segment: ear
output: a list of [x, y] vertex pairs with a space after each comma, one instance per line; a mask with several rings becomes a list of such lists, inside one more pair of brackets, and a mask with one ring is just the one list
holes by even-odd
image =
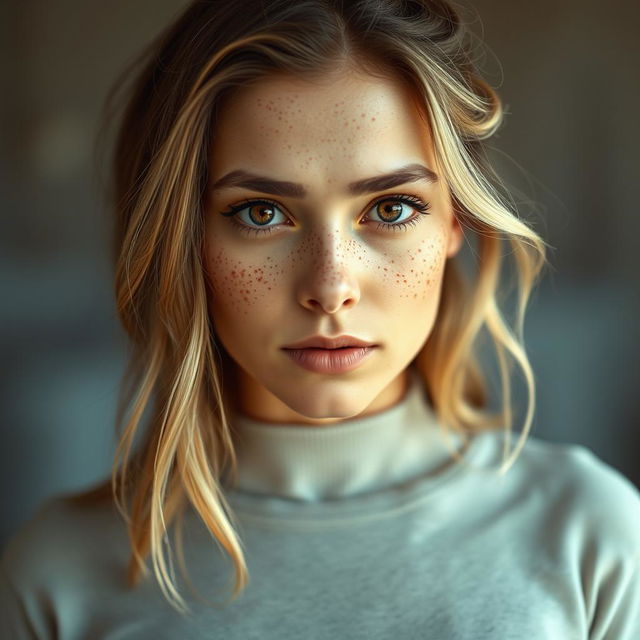
[[455, 256], [461, 248], [464, 237], [462, 228], [455, 214], [452, 214], [451, 219], [451, 225], [448, 245], [446, 254], [448, 258]]

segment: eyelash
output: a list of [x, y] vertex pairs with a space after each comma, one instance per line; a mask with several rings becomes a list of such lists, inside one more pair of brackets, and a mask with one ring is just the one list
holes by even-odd
[[[418, 211], [419, 214], [405, 221], [398, 223], [391, 223], [377, 222], [377, 229], [391, 230], [396, 231], [396, 229], [406, 231], [409, 226], [413, 226], [423, 219], [419, 216], [429, 214], [430, 204], [414, 196], [404, 195], [391, 195], [380, 198], [372, 203], [367, 210], [370, 210], [382, 202], [391, 201], [400, 202], [409, 206]], [[230, 218], [230, 222], [242, 232], [249, 234], [253, 232], [257, 235], [265, 233], [271, 233], [278, 225], [263, 228], [263, 229], [252, 227], [237, 221], [236, 214], [246, 208], [261, 204], [275, 207], [281, 210], [281, 206], [272, 200], [260, 198], [262, 199], [251, 199], [245, 200], [235, 205], [230, 206], [228, 210], [221, 212], [221, 215]]]

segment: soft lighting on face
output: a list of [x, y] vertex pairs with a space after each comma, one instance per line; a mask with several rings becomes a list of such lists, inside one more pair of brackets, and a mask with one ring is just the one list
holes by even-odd
[[[269, 78], [237, 92], [221, 110], [212, 142], [206, 214], [206, 265], [212, 313], [218, 338], [237, 367], [240, 405], [246, 413], [262, 420], [325, 424], [380, 410], [397, 402], [406, 386], [406, 369], [426, 341], [436, 316], [445, 261], [458, 250], [462, 233], [454, 223], [449, 192], [438, 174], [429, 132], [402, 85], [351, 72], [338, 80], [314, 85], [292, 78]], [[282, 346], [314, 335], [333, 336], [347, 334], [374, 342], [380, 346], [349, 371], [335, 372], [325, 355], [326, 367], [306, 367], [282, 351]]]

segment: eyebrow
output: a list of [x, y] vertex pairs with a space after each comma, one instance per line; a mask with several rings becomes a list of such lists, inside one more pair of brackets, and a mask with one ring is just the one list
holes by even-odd
[[[302, 184], [285, 181], [281, 181], [258, 175], [242, 170], [234, 170], [217, 180], [210, 189], [214, 191], [226, 187], [240, 187], [286, 197], [301, 198], [307, 196], [307, 191]], [[347, 187], [348, 193], [355, 196], [386, 190], [402, 184], [424, 180], [433, 183], [438, 181], [438, 175], [427, 167], [418, 163], [414, 163], [389, 173], [364, 179], [349, 183]]]

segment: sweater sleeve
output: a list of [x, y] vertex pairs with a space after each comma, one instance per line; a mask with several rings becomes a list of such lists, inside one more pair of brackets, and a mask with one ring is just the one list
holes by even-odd
[[589, 533], [581, 553], [581, 580], [586, 610], [589, 621], [589, 640], [637, 640], [640, 636], [640, 494], [637, 489], [626, 477], [599, 459], [585, 448], [581, 448], [582, 463], [590, 469], [583, 477], [586, 486], [582, 495], [589, 502], [584, 512], [588, 514], [585, 529]]
[[603, 572], [602, 581], [599, 587], [599, 592], [596, 613], [591, 627], [590, 640], [637, 640], [640, 636], [640, 564], [636, 555]]
[[37, 640], [38, 637], [29, 618], [25, 604], [11, 583], [4, 566], [0, 566], [0, 638], [5, 638], [15, 640]]

